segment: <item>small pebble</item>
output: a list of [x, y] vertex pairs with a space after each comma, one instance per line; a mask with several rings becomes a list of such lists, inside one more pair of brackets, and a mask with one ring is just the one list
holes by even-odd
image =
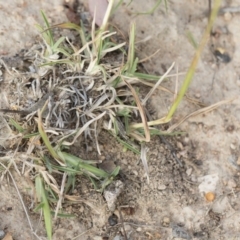
[[194, 169], [190, 168], [189, 168], [186, 170], [186, 174], [189, 176], [192, 174], [192, 170]]
[[183, 150], [183, 144], [182, 143], [178, 141], [177, 143], [177, 147], [181, 150]]
[[236, 148], [235, 144], [231, 143], [230, 146], [231, 149], [233, 150], [237, 149]]
[[168, 217], [164, 217], [162, 221], [162, 226], [165, 227], [169, 227], [170, 223], [170, 218]]
[[209, 192], [205, 194], [205, 197], [208, 202], [213, 202], [215, 198], [215, 194], [213, 192]]
[[5, 235], [5, 232], [2, 230], [0, 230], [0, 239], [3, 239]]
[[159, 190], [165, 190], [166, 189], [166, 185], [162, 184], [159, 184], [157, 188]]
[[191, 238], [190, 234], [187, 231], [184, 227], [181, 227], [176, 224], [172, 224], [172, 235], [174, 238], [178, 238], [190, 240]]
[[200, 93], [196, 93], [194, 96], [197, 98], [200, 98], [201, 96], [201, 94]]
[[226, 21], [230, 21], [232, 18], [232, 14], [230, 12], [226, 12], [224, 15], [224, 20]]
[[118, 216], [116, 214], [112, 214], [108, 219], [108, 222], [110, 226], [113, 226], [117, 224], [118, 222]]
[[93, 237], [93, 240], [102, 240], [102, 237], [100, 236], [97, 236]]
[[112, 239], [115, 240], [121, 240], [123, 238], [119, 235], [117, 235]]
[[190, 140], [189, 137], [184, 137], [183, 142], [185, 143], [183, 144], [188, 144]]
[[132, 171], [135, 176], [138, 176], [138, 172], [135, 170]]

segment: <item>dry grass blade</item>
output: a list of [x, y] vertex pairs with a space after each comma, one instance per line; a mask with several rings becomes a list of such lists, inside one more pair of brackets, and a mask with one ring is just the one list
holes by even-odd
[[62, 203], [64, 196], [64, 192], [65, 184], [67, 176], [67, 174], [68, 173], [64, 172], [62, 180], [61, 188], [60, 191], [59, 198], [55, 212], [55, 217], [54, 215], [55, 220], [56, 220], [58, 213], [59, 209], [62, 207]]
[[[81, 134], [94, 122], [98, 120], [103, 117], [106, 113], [106, 111], [105, 111], [93, 119], [87, 122], [83, 127], [76, 131], [75, 130], [76, 134], [72, 142], [70, 142], [64, 141], [63, 144], [67, 146], [73, 145], [74, 143]], [[70, 135], [66, 136], [59, 140], [62, 141], [67, 138], [70, 137], [68, 136]], [[71, 135], [73, 135], [72, 133]]]
[[149, 56], [148, 56], [145, 58], [138, 61], [138, 63], [142, 63], [149, 60], [150, 59], [156, 55], [161, 49], [158, 49], [158, 50], [154, 52], [154, 53]]
[[130, 89], [132, 93], [138, 108], [138, 110], [139, 110], [142, 121], [143, 126], [145, 134], [145, 141], [148, 142], [150, 141], [150, 132], [148, 127], [146, 115], [143, 107], [139, 98], [138, 97], [138, 96], [134, 88], [123, 78], [123, 80], [129, 88]]
[[156, 89], [158, 88], [162, 81], [166, 78], [168, 74], [172, 69], [174, 67], [175, 63], [172, 63], [172, 64], [166, 72], [157, 82], [153, 87], [148, 93], [142, 101], [142, 104], [145, 105], [147, 101], [151, 96]]
[[142, 143], [141, 146], [141, 155], [140, 157], [142, 161], [144, 167], [145, 173], [147, 177], [147, 182], [149, 185], [149, 172], [147, 160], [147, 150], [148, 150], [146, 146], [145, 147], [145, 143]]
[[190, 118], [196, 116], [200, 114], [207, 113], [214, 110], [215, 109], [224, 104], [227, 104], [235, 100], [237, 98], [233, 98], [233, 99], [224, 100], [209, 106], [198, 110], [188, 115], [181, 120], [177, 123], [171, 126], [170, 128], [166, 131], [170, 133], [171, 132], [178, 127], [185, 121]]

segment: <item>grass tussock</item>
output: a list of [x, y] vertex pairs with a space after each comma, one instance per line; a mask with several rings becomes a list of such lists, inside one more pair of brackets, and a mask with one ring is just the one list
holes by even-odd
[[[9, 124], [15, 128], [14, 137], [14, 142], [17, 146], [16, 151], [1, 159], [7, 162], [6, 174], [12, 165], [17, 169], [15, 161], [19, 160], [23, 166], [23, 172], [27, 171], [30, 179], [35, 183], [35, 191], [38, 204], [35, 210], [41, 210], [43, 213], [48, 239], [52, 239], [52, 227], [51, 223], [52, 213], [56, 217], [62, 215], [66, 216], [61, 211], [62, 202], [66, 199], [73, 201], [82, 201], [78, 197], [74, 196], [71, 191], [74, 187], [77, 175], [83, 175], [88, 177], [95, 188], [101, 192], [112, 182], [119, 172], [120, 168], [116, 167], [111, 173], [106, 172], [96, 166], [97, 161], [83, 159], [71, 153], [70, 148], [79, 141], [83, 144], [90, 139], [100, 155], [101, 153], [98, 138], [102, 130], [107, 131], [112, 135], [127, 149], [141, 156], [146, 173], [148, 173], [147, 158], [147, 149], [144, 143], [150, 141], [152, 135], [169, 134], [159, 131], [157, 126], [170, 121], [188, 88], [196, 68], [201, 53], [207, 41], [220, 1], [215, 2], [209, 24], [197, 49], [182, 87], [167, 115], [149, 122], [146, 111], [146, 104], [155, 90], [160, 88], [161, 82], [169, 77], [174, 66], [174, 62], [162, 77], [147, 74], [138, 71], [138, 65], [139, 61], [135, 53], [135, 38], [136, 28], [135, 24], [131, 23], [129, 33], [129, 43], [124, 42], [118, 43], [112, 39], [118, 33], [108, 27], [108, 21], [111, 13], [114, 9], [114, 1], [110, 0], [102, 26], [96, 30], [94, 18], [89, 30], [82, 24], [66, 23], [50, 26], [47, 17], [41, 12], [45, 24], [36, 26], [41, 33], [42, 41], [34, 48], [29, 50], [25, 55], [31, 63], [29, 75], [18, 73], [19, 83], [18, 91], [21, 96], [26, 95], [26, 82], [28, 82], [28, 90], [34, 98], [38, 99], [37, 103], [28, 109], [29, 114], [24, 118], [24, 122], [9, 118]], [[77, 32], [78, 38], [75, 43], [63, 35], [56, 39], [54, 32], [56, 30], [67, 29]], [[140, 84], [150, 87], [147, 95], [142, 100], [135, 86]], [[148, 12], [140, 14], [151, 14], [162, 1], [157, 1], [156, 6]], [[18, 148], [24, 144], [26, 152], [22, 153]], [[55, 207], [54, 213], [51, 211]]]

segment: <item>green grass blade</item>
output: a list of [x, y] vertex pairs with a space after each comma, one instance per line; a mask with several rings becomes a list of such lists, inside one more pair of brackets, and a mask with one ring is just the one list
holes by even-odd
[[133, 152], [139, 155], [140, 155], [140, 151], [138, 150], [130, 144], [125, 141], [124, 141], [120, 138], [116, 136], [115, 137], [124, 147]]
[[164, 0], [165, 10], [167, 13], [168, 9], [168, 5], [167, 0]]
[[61, 153], [66, 163], [72, 166], [81, 168], [82, 169], [93, 174], [98, 177], [105, 178], [109, 176], [109, 174], [104, 171], [89, 164], [85, 163], [83, 163], [81, 159], [75, 156], [68, 153], [62, 152]]
[[41, 203], [36, 206], [33, 211], [36, 212], [43, 208], [44, 204], [42, 201]]
[[56, 50], [59, 46], [65, 39], [65, 37], [62, 37], [58, 39], [55, 43], [52, 48], [54, 52], [55, 50], [56, 52]]
[[16, 128], [18, 132], [22, 133], [26, 130], [22, 127], [21, 126], [21, 125], [14, 120], [15, 119], [10, 118], [9, 123]]
[[68, 174], [68, 176], [67, 181], [65, 185], [64, 192], [65, 194], [69, 192], [71, 187], [71, 192], [75, 189], [76, 177], [76, 175], [74, 174]]
[[27, 134], [23, 136], [23, 139], [27, 139], [31, 138], [35, 136], [38, 136], [39, 134], [40, 133], [37, 132], [33, 133]]
[[41, 10], [41, 14], [42, 16], [44, 21], [47, 28], [45, 38], [44, 38], [47, 43], [48, 44], [52, 47], [54, 45], [54, 41], [52, 32], [50, 28], [50, 25], [44, 12], [42, 11]]
[[[79, 34], [81, 39], [82, 45], [85, 45], [87, 41], [86, 40], [85, 35], [81, 27], [80, 26], [73, 23], [68, 22], [66, 23], [58, 24], [51, 27], [53, 28], [58, 27], [64, 29], [72, 29], [76, 30]], [[84, 51], [86, 55], [87, 52]]]
[[160, 76], [153, 75], [142, 73], [136, 72], [131, 75], [134, 77], [138, 77], [136, 78], [152, 81], [156, 81], [160, 79], [162, 77]]
[[50, 208], [46, 194], [45, 187], [44, 189], [44, 184], [40, 176], [37, 176], [35, 180], [36, 191], [37, 193], [38, 198], [40, 201], [42, 205], [42, 208], [44, 217], [45, 227], [47, 234], [49, 240], [52, 240], [52, 228], [51, 213]]
[[[49, 140], [47, 135], [44, 130], [41, 117], [41, 112], [39, 111], [38, 128], [39, 133], [45, 145], [52, 156], [53, 158], [58, 160], [60, 159], [59, 157], [52, 146]], [[44, 106], [42, 111], [43, 111], [45, 107]]]
[[109, 177], [104, 180], [101, 184], [101, 189], [98, 191], [103, 192], [103, 190], [114, 180], [114, 176], [115, 177], [119, 174], [120, 168], [121, 167], [116, 167]]

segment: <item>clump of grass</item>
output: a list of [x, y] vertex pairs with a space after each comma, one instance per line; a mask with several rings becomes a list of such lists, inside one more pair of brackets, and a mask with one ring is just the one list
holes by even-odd
[[[196, 68], [199, 58], [211, 29], [220, 1], [216, 1], [207, 29], [197, 50], [182, 87], [168, 114], [160, 119], [149, 121], [146, 114], [145, 107], [146, 103], [153, 93], [160, 85], [163, 79], [167, 78], [174, 65], [161, 77], [138, 72], [138, 59], [135, 55], [135, 37], [136, 27], [133, 22], [130, 27], [128, 52], [124, 49], [125, 42], [118, 44], [114, 43], [111, 38], [116, 32], [108, 30], [107, 25], [115, 1], [111, 0], [101, 28], [96, 31], [94, 19], [89, 36], [83, 27], [72, 23], [66, 23], [50, 26], [46, 16], [42, 11], [45, 26], [37, 26], [42, 35], [43, 43], [37, 52], [32, 53], [33, 57], [32, 66], [38, 75], [31, 85], [33, 94], [37, 96], [47, 96], [42, 105], [38, 107], [38, 114], [30, 114], [27, 118], [27, 125], [32, 128], [33, 132], [27, 132], [26, 128], [16, 121], [11, 120], [11, 124], [17, 129], [20, 143], [24, 139], [29, 139], [29, 144], [27, 150], [27, 158], [31, 161], [24, 161], [24, 166], [36, 170], [32, 181], [35, 181], [36, 194], [39, 204], [36, 210], [42, 210], [44, 218], [48, 239], [52, 239], [51, 210], [52, 206], [56, 206], [54, 215], [57, 217], [64, 199], [75, 201], [80, 200], [68, 192], [75, 186], [76, 175], [84, 175], [88, 177], [98, 191], [102, 192], [113, 180], [118, 174], [120, 169], [118, 166], [112, 173], [108, 173], [96, 167], [96, 161], [84, 160], [70, 153], [71, 146], [81, 139], [91, 139], [95, 144], [97, 151], [101, 154], [97, 136], [101, 130], [106, 130], [118, 140], [127, 149], [141, 155], [145, 171], [148, 172], [145, 142], [149, 142], [152, 135], [165, 134], [159, 131], [156, 126], [170, 121], [188, 88]], [[78, 31], [80, 46], [76, 46], [65, 37], [54, 40], [53, 28], [68, 29]], [[152, 86], [145, 98], [141, 100], [134, 84], [143, 84]], [[105, 59], [112, 54], [117, 54], [121, 61], [107, 60]], [[138, 116], [140, 123], [135, 123], [133, 115]], [[61, 178], [61, 184], [55, 178]], [[162, 1], [158, 1], [154, 9]], [[22, 161], [24, 157], [18, 156]]]

